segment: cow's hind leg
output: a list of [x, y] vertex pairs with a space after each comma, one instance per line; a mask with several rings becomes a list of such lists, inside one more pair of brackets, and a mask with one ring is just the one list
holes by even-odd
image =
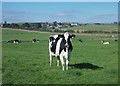
[[57, 68], [59, 66], [59, 62], [60, 58], [58, 55], [57, 60]]
[[63, 56], [61, 56], [60, 54], [60, 58], [62, 66], [62, 70], [64, 71], [64, 65], [65, 67], [64, 60]]
[[52, 55], [50, 55], [50, 68], [52, 65]]

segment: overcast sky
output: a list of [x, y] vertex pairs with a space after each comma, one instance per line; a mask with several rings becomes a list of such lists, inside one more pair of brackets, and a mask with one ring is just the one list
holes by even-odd
[[118, 2], [2, 2], [2, 21], [13, 22], [51, 22], [55, 21], [62, 22], [71, 22], [88, 23], [92, 23], [96, 22], [109, 23], [113, 22], [118, 21]]

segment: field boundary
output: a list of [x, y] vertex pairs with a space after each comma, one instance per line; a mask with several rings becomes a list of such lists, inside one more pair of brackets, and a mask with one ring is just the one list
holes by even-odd
[[[39, 31], [31, 30], [19, 29], [7, 28], [1, 28], [2, 30], [6, 29], [4, 30], [12, 30], [21, 31], [33, 33], [37, 33], [48, 34], [61, 34], [63, 33], [55, 32], [51, 32]], [[104, 34], [99, 34], [95, 33], [93, 34], [85, 33], [87, 34], [83, 33], [75, 33], [76, 35], [87, 36], [112, 36], [112, 34], [108, 34], [102, 33]], [[116, 36], [118, 36], [118, 34], [113, 34]]]

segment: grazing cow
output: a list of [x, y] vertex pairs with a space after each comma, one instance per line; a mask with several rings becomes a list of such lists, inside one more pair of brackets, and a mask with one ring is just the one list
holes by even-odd
[[38, 42], [39, 44], [39, 40], [34, 38], [32, 41], [33, 43]]
[[115, 40], [116, 43], [118, 40]]
[[101, 41], [102, 44], [110, 44], [110, 42]]
[[21, 41], [17, 39], [13, 40], [10, 40], [6, 42], [8, 43], [20, 43]]
[[66, 70], [68, 70], [68, 66], [70, 58], [71, 50], [72, 52], [73, 48], [71, 41], [71, 38], [74, 38], [76, 36], [72, 34], [70, 34], [67, 32], [61, 35], [54, 35], [49, 37], [49, 48], [50, 62], [50, 68], [52, 66], [52, 62], [53, 56], [57, 57], [57, 66], [59, 66], [59, 59], [61, 61], [62, 67], [63, 72], [64, 70], [64, 65], [65, 67], [64, 59], [66, 59]]
[[79, 43], [82, 43], [83, 42], [80, 38], [79, 41]]

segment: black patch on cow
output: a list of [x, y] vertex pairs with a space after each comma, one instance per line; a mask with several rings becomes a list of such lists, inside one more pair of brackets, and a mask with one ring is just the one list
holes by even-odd
[[56, 50], [56, 46], [59, 39], [64, 37], [64, 35], [59, 34], [57, 38], [55, 39], [54, 37], [50, 37], [49, 39], [51, 43], [52, 41], [51, 47], [52, 45], [51, 49], [52, 53], [53, 51], [55, 55]]
[[73, 49], [73, 48], [72, 44], [70, 40], [71, 37], [70, 34], [66, 42], [65, 37], [63, 37], [62, 41], [61, 41], [59, 53], [60, 54], [62, 52], [63, 48], [66, 53], [66, 48], [67, 46], [64, 44], [68, 43], [68, 47], [68, 51], [72, 51]]
[[55, 55], [56, 50], [56, 47], [57, 43], [60, 38], [58, 37], [55, 39], [51, 38], [52, 40], [51, 39], [52, 42], [51, 47], [52, 45], [51, 49], [52, 53], [53, 51]]
[[74, 50], [73, 49], [73, 48], [72, 44], [70, 40], [71, 36], [69, 36], [67, 41], [68, 41], [69, 48], [67, 49], [70, 51]]
[[60, 46], [59, 55], [61, 53], [64, 48], [65, 53], [66, 51], [66, 45], [65, 47], [66, 41], [64, 37], [63, 38], [60, 44]]
[[54, 37], [49, 37], [50, 42], [54, 40]]
[[64, 35], [59, 34], [58, 37], [60, 38], [64, 38]]

